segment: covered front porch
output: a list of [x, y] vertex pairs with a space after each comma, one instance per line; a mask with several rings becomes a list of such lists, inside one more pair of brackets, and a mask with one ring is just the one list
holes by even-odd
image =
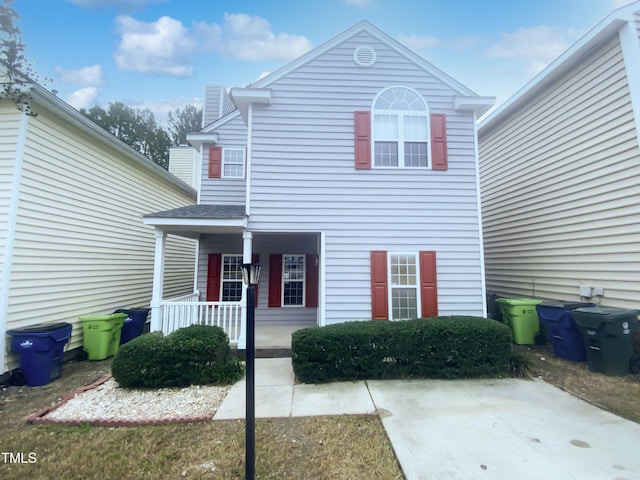
[[[242, 263], [261, 263], [262, 273], [256, 291], [255, 311], [256, 345], [263, 347], [290, 347], [290, 333], [302, 327], [322, 325], [323, 292], [320, 287], [323, 274], [321, 266], [322, 234], [315, 232], [250, 232], [243, 206], [209, 206], [197, 205], [145, 216], [144, 223], [155, 226], [156, 236], [153, 295], [151, 305], [151, 331], [161, 331], [166, 334], [192, 324], [216, 325], [224, 329], [229, 337], [230, 343], [240, 349], [246, 348], [246, 321], [247, 313], [246, 288], [242, 281], [241, 268]], [[178, 235], [193, 238], [198, 242], [193, 289], [178, 297], [163, 298], [164, 260], [167, 234]], [[282, 340], [273, 332], [280, 332]], [[274, 342], [285, 345], [267, 345]]]

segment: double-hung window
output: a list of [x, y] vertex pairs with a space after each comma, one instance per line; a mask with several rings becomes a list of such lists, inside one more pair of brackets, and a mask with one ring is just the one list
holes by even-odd
[[392, 320], [403, 320], [417, 318], [420, 310], [419, 305], [419, 297], [418, 293], [419, 281], [418, 263], [416, 254], [389, 254], [389, 283], [390, 287], [389, 291], [391, 308], [391, 316]]
[[243, 259], [242, 255], [223, 255], [222, 260], [221, 291], [221, 301], [226, 302], [237, 302], [241, 301], [242, 297], [243, 282], [242, 269]]
[[224, 148], [222, 154], [222, 170], [224, 178], [244, 178], [245, 149], [239, 148]]
[[305, 294], [305, 255], [283, 255], [282, 282], [282, 306], [304, 306]]
[[373, 137], [374, 167], [381, 168], [427, 168], [429, 163], [428, 147], [429, 135], [429, 115], [426, 103], [418, 93], [406, 87], [397, 86], [385, 89], [376, 98], [373, 105]]

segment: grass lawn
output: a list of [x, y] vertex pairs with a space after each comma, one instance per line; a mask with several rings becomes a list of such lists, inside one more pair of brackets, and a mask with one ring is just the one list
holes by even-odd
[[[14, 464], [0, 463], [0, 478], [5, 479], [179, 479], [239, 479], [244, 477], [244, 421], [212, 421], [199, 423], [123, 428], [44, 426], [20, 426], [2, 434], [2, 450], [10, 452], [35, 452], [36, 463]], [[257, 419], [256, 424], [256, 477], [262, 479], [403, 479], [402, 474], [379, 418], [375, 416], [337, 416], [275, 419]]]
[[[0, 387], [0, 453], [22, 454], [25, 462], [33, 458], [28, 454], [35, 453], [35, 463], [12, 463], [0, 456], [0, 479], [82, 480], [189, 479], [240, 479], [244, 477], [245, 441], [244, 421], [235, 420], [119, 428], [92, 427], [88, 426], [74, 427], [55, 425], [30, 425], [25, 422], [30, 415], [55, 402], [65, 394], [81, 386], [88, 385], [110, 372], [111, 359], [92, 362], [68, 362], [64, 364], [62, 377], [42, 387]], [[403, 476], [379, 417], [363, 415], [268, 419], [256, 419], [256, 473], [258, 479], [402, 479]]]

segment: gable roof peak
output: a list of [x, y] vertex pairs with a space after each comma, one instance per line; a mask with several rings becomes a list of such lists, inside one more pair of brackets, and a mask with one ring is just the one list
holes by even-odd
[[343, 42], [362, 32], [368, 33], [417, 65], [421, 68], [447, 85], [460, 95], [472, 97], [478, 95], [471, 90], [439, 69], [403, 44], [367, 20], [364, 19], [311, 50], [284, 66], [249, 85], [252, 88], [265, 88], [289, 73], [311, 61]]

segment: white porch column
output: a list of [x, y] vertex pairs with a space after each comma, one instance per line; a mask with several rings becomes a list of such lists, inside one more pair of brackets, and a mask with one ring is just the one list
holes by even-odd
[[[238, 345], [238, 349], [246, 349], [247, 316], [247, 304], [246, 285], [242, 291], [242, 297], [241, 301], [242, 305], [241, 318], [241, 331]], [[252, 263], [252, 242], [253, 236], [251, 232], [245, 231], [243, 234], [243, 263]]]
[[166, 239], [167, 233], [156, 228], [155, 233], [155, 251], [154, 264], [153, 285], [151, 305], [151, 319], [150, 332], [162, 331], [161, 316], [161, 305], [163, 294], [164, 264], [165, 257]]

